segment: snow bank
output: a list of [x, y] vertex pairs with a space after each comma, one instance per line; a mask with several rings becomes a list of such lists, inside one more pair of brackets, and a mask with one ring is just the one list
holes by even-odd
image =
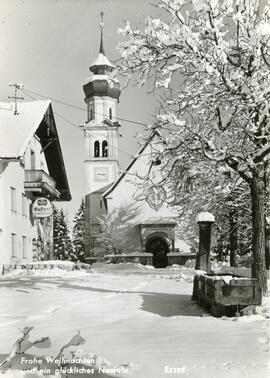
[[88, 276], [91, 272], [92, 271], [80, 270], [67, 270], [59, 268], [55, 267], [57, 268], [50, 269], [44, 268], [46, 269], [25, 270], [27, 269], [21, 270], [15, 270], [0, 277], [0, 279], [5, 280], [6, 277], [8, 279], [12, 277], [29, 276], [34, 276], [55, 277], [63, 276], [69, 277], [73, 277]]
[[217, 262], [215, 261], [211, 263], [211, 269], [215, 274], [222, 273], [226, 274], [237, 275], [243, 277], [251, 277], [251, 268], [241, 267], [230, 267], [228, 263], [226, 262]]
[[37, 261], [27, 264], [20, 264], [4, 266], [3, 272], [3, 276], [8, 276], [10, 277], [24, 275], [29, 273], [34, 275], [38, 274], [39, 275], [47, 275], [52, 276], [66, 274], [62, 272], [64, 271], [69, 272], [82, 269], [88, 271], [91, 269], [91, 265], [79, 262], [66, 261], [60, 260], [49, 260], [45, 261]]
[[59, 265], [68, 266], [72, 266], [76, 265], [76, 263], [71, 261], [63, 260], [47, 260], [45, 261], [35, 261], [30, 264], [33, 265]]
[[155, 267], [148, 265], [143, 265], [139, 263], [134, 263], [130, 262], [126, 263], [119, 263], [115, 264], [105, 263], [99, 263], [101, 262], [92, 264], [92, 270], [95, 272], [99, 271], [106, 272], [121, 271], [125, 270], [132, 271], [151, 270], [155, 270]]

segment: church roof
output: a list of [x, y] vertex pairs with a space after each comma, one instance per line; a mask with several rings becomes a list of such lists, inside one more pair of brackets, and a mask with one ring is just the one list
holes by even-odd
[[[18, 160], [22, 158], [32, 138], [35, 134], [39, 138], [45, 157], [50, 175], [56, 180], [56, 188], [61, 194], [59, 201], [72, 199], [67, 178], [60, 144], [50, 99], [43, 101], [21, 102], [17, 103], [17, 108], [18, 114], [14, 115], [14, 103], [0, 102], [0, 159], [11, 160]], [[48, 138], [48, 129], [50, 134]]]
[[99, 54], [96, 60], [90, 65], [90, 69], [95, 67], [98, 66], [105, 66], [109, 67], [114, 68], [114, 66], [109, 60], [103, 53], [99, 53]]
[[132, 167], [140, 156], [150, 143], [153, 139], [156, 136], [161, 137], [160, 133], [156, 130], [154, 130], [150, 135], [149, 137], [143, 146], [142, 146], [137, 154], [129, 164], [125, 170], [119, 177], [111, 186], [103, 195], [104, 200], [106, 200], [106, 197], [115, 189]]
[[113, 184], [112, 182], [110, 183], [105, 186], [100, 188], [95, 191], [90, 193], [90, 195], [95, 194], [102, 194], [106, 192], [112, 185]]
[[103, 21], [103, 12], [101, 12], [101, 19], [100, 26], [101, 32], [100, 45], [99, 54], [97, 58], [91, 65], [89, 69], [95, 74], [100, 74], [98, 73], [106, 74], [107, 71], [110, 72], [112, 71], [114, 67], [113, 65], [106, 56], [105, 53], [103, 39], [104, 24]]

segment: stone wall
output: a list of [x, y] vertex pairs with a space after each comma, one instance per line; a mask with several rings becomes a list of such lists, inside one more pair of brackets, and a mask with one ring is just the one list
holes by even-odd
[[139, 263], [143, 265], [152, 265], [152, 254], [150, 253], [139, 253], [135, 254], [124, 254], [112, 255], [108, 255], [104, 256], [104, 262], [109, 263], [117, 264], [118, 263]]
[[174, 264], [181, 265], [185, 265], [185, 263], [189, 260], [196, 261], [196, 254], [185, 254], [173, 253], [169, 253], [167, 254], [168, 260], [168, 264], [169, 266]]
[[[150, 253], [137, 253], [135, 254], [127, 254], [109, 255], [105, 255], [104, 258], [104, 262], [117, 264], [118, 263], [139, 263], [143, 265], [153, 265], [153, 255]], [[170, 253], [166, 256], [168, 256], [168, 266], [170, 266], [174, 264], [183, 265], [189, 260], [193, 260], [195, 262], [196, 258], [196, 254], [184, 254], [174, 253]]]

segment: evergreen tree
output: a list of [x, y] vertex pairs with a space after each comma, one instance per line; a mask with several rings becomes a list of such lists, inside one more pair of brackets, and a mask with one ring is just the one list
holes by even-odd
[[80, 205], [80, 206], [76, 214], [75, 215], [73, 220], [74, 224], [73, 229], [73, 240], [74, 255], [73, 257], [77, 260], [84, 262], [88, 252], [91, 248], [91, 242], [90, 233], [88, 229], [86, 221], [85, 208], [85, 202], [83, 198]]
[[68, 232], [68, 228], [66, 220], [62, 209], [59, 210], [54, 207], [53, 216], [53, 228], [54, 250], [54, 259], [59, 260], [71, 260], [73, 253], [71, 240]]

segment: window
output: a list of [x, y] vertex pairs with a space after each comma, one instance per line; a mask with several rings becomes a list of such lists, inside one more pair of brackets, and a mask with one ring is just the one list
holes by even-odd
[[102, 144], [102, 156], [104, 157], [108, 157], [108, 145], [107, 141], [103, 141]]
[[12, 233], [11, 236], [11, 245], [12, 257], [17, 257], [17, 251], [16, 238], [16, 234]]
[[93, 105], [88, 104], [88, 121], [91, 121], [94, 117]]
[[17, 211], [16, 202], [16, 189], [12, 187], [11, 188], [11, 210], [12, 212], [16, 212]]
[[27, 258], [27, 238], [26, 236], [22, 236], [22, 246], [23, 258]]
[[102, 200], [100, 200], [100, 208], [102, 208]]
[[31, 152], [30, 160], [31, 168], [29, 169], [34, 170], [36, 169], [36, 162], [35, 153], [32, 149]]
[[100, 145], [99, 141], [95, 141], [94, 146], [94, 157], [99, 157], [100, 155]]
[[109, 111], [109, 119], [112, 120], [112, 109], [110, 106]]
[[27, 196], [26, 198], [25, 194], [22, 193], [22, 215], [26, 217], [27, 215]]

